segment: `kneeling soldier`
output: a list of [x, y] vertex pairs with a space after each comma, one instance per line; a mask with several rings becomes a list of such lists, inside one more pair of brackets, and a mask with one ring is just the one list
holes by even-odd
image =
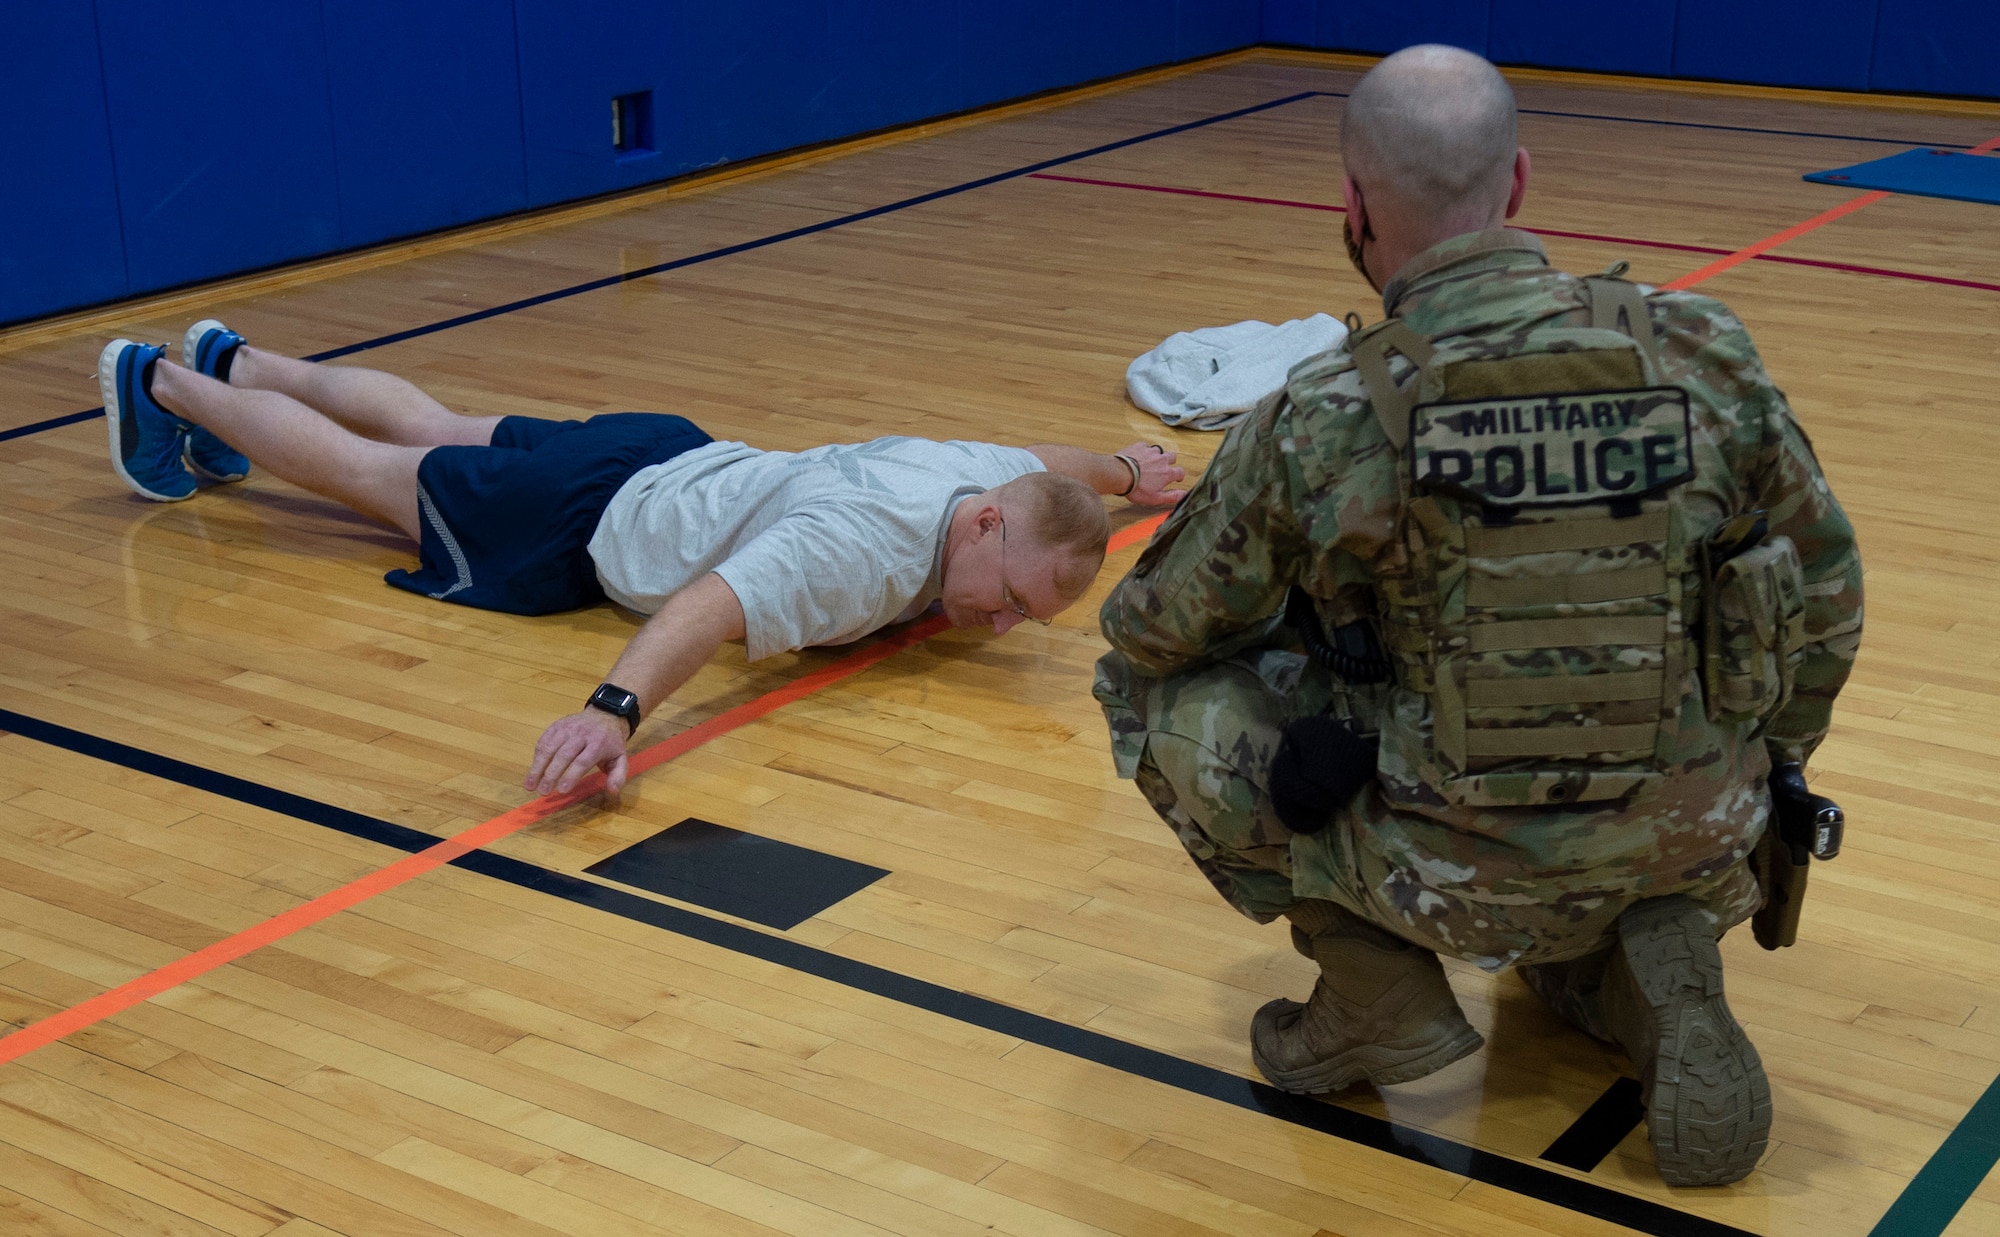
[[1553, 271], [1534, 237], [1501, 226], [1519, 207], [1529, 175], [1510, 90], [1489, 63], [1458, 49], [1420, 46], [1382, 61], [1354, 91], [1343, 124], [1349, 250], [1392, 316], [1293, 371], [1286, 391], [1232, 430], [1207, 473], [1102, 609], [1107, 653], [1095, 689], [1111, 724], [1114, 754], [1223, 896], [1255, 920], [1290, 919], [1294, 945], [1322, 969], [1308, 1002], [1273, 1001], [1250, 1027], [1255, 1064], [1279, 1088], [1307, 1093], [1417, 1079], [1479, 1049], [1437, 957], [1523, 968], [1531, 986], [1579, 1028], [1624, 1047], [1641, 1074], [1660, 1173], [1671, 1184], [1723, 1184], [1748, 1174], [1767, 1143], [1771, 1096], [1759, 1057], [1724, 1002], [1717, 937], [1761, 904], [1750, 858], [1768, 824], [1770, 766], [1811, 756], [1859, 643], [1862, 577], [1850, 527], [1741, 324], [1715, 300]]

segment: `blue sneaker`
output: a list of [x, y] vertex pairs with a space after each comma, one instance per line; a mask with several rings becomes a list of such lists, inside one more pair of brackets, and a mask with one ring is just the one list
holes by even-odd
[[180, 501], [195, 494], [197, 482], [182, 464], [183, 441], [191, 426], [161, 407], [145, 388], [144, 369], [164, 354], [165, 345], [144, 345], [119, 338], [106, 345], [99, 358], [99, 381], [109, 433], [111, 465], [125, 483], [139, 495], [157, 501]]
[[[191, 326], [182, 339], [180, 356], [184, 365], [208, 377], [227, 382], [228, 362], [233, 360], [235, 349], [244, 342], [244, 338], [213, 319], [205, 319]], [[241, 481], [249, 474], [251, 464], [249, 460], [207, 429], [195, 425], [185, 440], [182, 459], [199, 478], [218, 483]]]

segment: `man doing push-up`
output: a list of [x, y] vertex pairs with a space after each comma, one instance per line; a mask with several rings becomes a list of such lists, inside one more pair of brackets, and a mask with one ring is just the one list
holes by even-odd
[[611, 600], [649, 617], [583, 709], [551, 724], [539, 740], [525, 785], [538, 793], [565, 792], [598, 767], [614, 796], [626, 778], [626, 744], [642, 718], [696, 672], [724, 640], [744, 639], [751, 660], [799, 647], [844, 643], [938, 605], [953, 624], [1006, 630], [1024, 619], [1046, 623], [1084, 593], [1104, 557], [1108, 526], [1099, 493], [1151, 504], [1175, 502], [1183, 474], [1172, 453], [1142, 443], [1112, 456], [1054, 444], [1020, 448], [896, 437], [789, 453], [715, 441], [684, 417], [623, 412], [574, 421], [455, 414], [403, 379], [372, 370], [310, 363], [256, 348], [211, 319], [188, 330], [177, 366], [160, 346], [113, 340], [98, 367], [115, 470], [133, 491], [160, 502], [191, 498], [200, 483], [241, 480], [251, 463], [406, 534], [419, 547], [420, 568], [389, 572], [389, 583], [442, 600], [517, 614], [547, 614]]

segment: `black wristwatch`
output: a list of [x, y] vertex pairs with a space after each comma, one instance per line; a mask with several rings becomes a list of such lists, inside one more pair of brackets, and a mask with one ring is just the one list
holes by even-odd
[[623, 719], [628, 724], [628, 737], [635, 732], [640, 720], [639, 700], [636, 694], [607, 682], [600, 685], [586, 702], [587, 707], [593, 707]]

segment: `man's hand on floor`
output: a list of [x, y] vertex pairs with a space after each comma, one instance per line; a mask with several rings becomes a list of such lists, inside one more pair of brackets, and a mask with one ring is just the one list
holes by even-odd
[[524, 788], [539, 794], [566, 793], [593, 770], [602, 768], [606, 775], [605, 794], [615, 799], [628, 777], [627, 744], [629, 729], [624, 719], [599, 709], [587, 707], [577, 713], [559, 719], [546, 729], [536, 745], [533, 762], [524, 781]]
[[1117, 452], [1131, 460], [1139, 466], [1139, 480], [1126, 499], [1136, 506], [1172, 506], [1187, 494], [1185, 489], [1167, 489], [1185, 479], [1186, 471], [1176, 464], [1177, 454], [1156, 445], [1142, 441]]

